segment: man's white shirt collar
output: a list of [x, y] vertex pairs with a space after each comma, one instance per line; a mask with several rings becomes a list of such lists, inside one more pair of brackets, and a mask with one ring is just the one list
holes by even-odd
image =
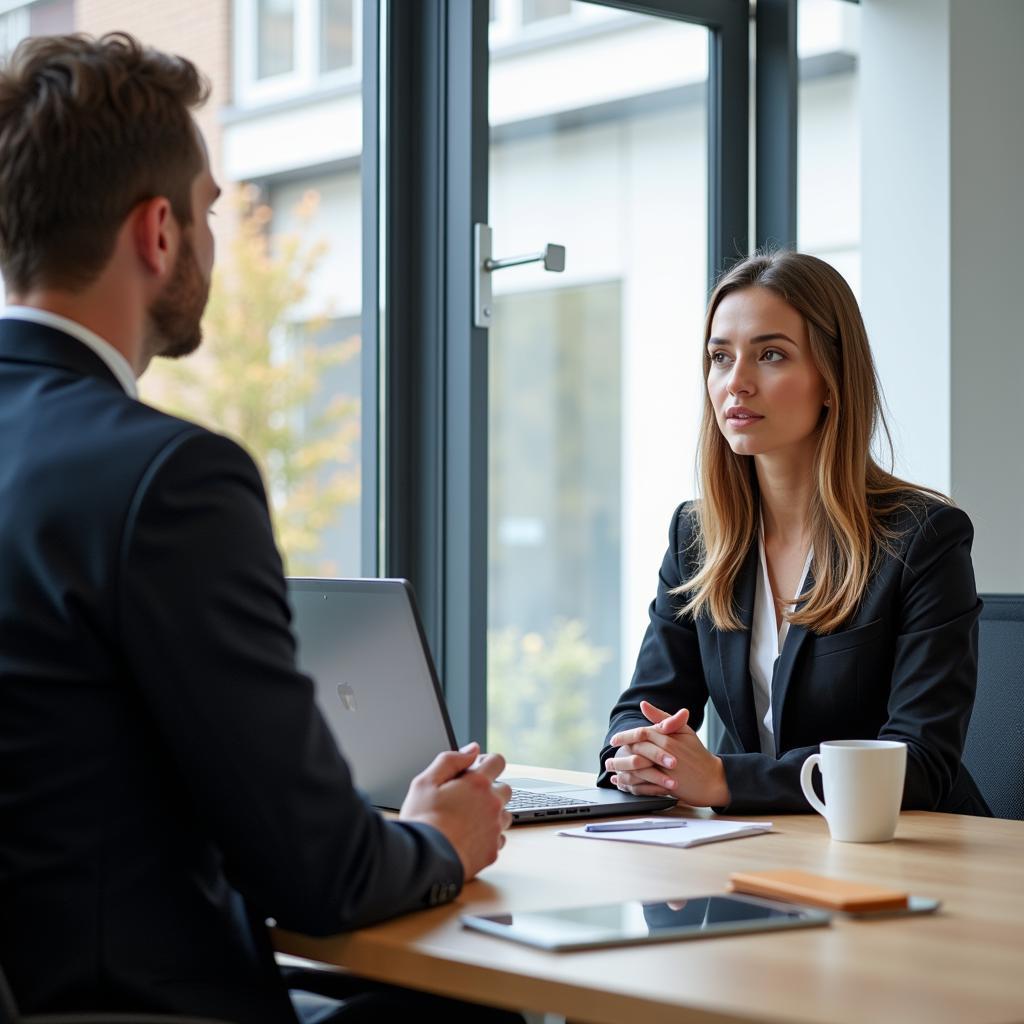
[[138, 400], [138, 390], [135, 376], [130, 365], [123, 355], [108, 342], [79, 323], [57, 314], [32, 307], [20, 306], [7, 306], [0, 314], [0, 319], [13, 319], [37, 323], [56, 329], [77, 339], [94, 352], [107, 366], [129, 396]]

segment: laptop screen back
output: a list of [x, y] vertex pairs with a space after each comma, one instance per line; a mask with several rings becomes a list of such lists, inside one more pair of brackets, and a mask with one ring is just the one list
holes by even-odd
[[412, 779], [441, 751], [454, 748], [454, 738], [432, 664], [424, 654], [425, 644], [408, 583], [401, 580], [338, 580], [292, 579], [288, 581], [300, 669], [314, 679], [317, 701], [360, 788], [377, 807], [399, 809]]

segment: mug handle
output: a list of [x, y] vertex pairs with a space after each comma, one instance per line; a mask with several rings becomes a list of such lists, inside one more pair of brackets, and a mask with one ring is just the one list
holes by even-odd
[[805, 760], [802, 767], [800, 777], [800, 784], [804, 795], [813, 809], [823, 816], [827, 816], [825, 804], [819, 799], [813, 788], [812, 781], [812, 773], [816, 764], [820, 768], [821, 757], [819, 753], [814, 753]]

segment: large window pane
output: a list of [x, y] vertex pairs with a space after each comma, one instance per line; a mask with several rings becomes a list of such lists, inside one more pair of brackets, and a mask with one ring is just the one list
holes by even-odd
[[[85, 0], [76, 6], [76, 28], [94, 34], [121, 28], [156, 46], [191, 58], [211, 79], [212, 97], [198, 118], [208, 144], [212, 169], [225, 190], [212, 223], [217, 237], [217, 262], [200, 351], [185, 360], [155, 362], [140, 381], [143, 399], [236, 438], [254, 455], [264, 478], [287, 570], [293, 574], [358, 575], [361, 569], [359, 519], [361, 476], [360, 454], [361, 202], [360, 198], [361, 94], [357, 91], [315, 102], [312, 95], [292, 94], [286, 111], [249, 97], [242, 107], [232, 101], [232, 63], [243, 54], [260, 53], [262, 70], [286, 71], [293, 52], [321, 53], [320, 18], [297, 19], [294, 0], [248, 0], [253, 18], [232, 18], [232, 0], [165, 0], [159, 5]], [[293, 46], [295, 26], [317, 35]]]
[[523, 762], [593, 770], [613, 699], [629, 680], [657, 580], [671, 511], [693, 493], [693, 463], [701, 384], [701, 327], [707, 276], [707, 30], [678, 22], [606, 10], [598, 21], [590, 5], [574, 3], [565, 24], [584, 28], [526, 49], [504, 34], [491, 51], [490, 217], [496, 258], [540, 249], [548, 241], [567, 246], [567, 264], [563, 275], [525, 266], [494, 273], [494, 322], [490, 331], [488, 743]]

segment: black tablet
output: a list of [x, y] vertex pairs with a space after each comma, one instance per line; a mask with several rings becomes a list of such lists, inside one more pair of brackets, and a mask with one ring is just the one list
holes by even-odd
[[830, 924], [831, 916], [823, 911], [778, 903], [754, 897], [722, 894], [645, 903], [636, 901], [580, 907], [490, 915], [462, 915], [462, 923], [466, 927], [547, 950], [562, 951], [687, 939]]

